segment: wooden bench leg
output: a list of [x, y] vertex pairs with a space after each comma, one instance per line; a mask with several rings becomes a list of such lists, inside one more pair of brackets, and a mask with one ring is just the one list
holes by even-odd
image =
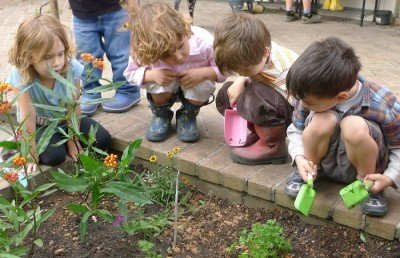
[[361, 12], [361, 18], [360, 16], [361, 20], [360, 23], [360, 27], [364, 26], [363, 25], [363, 23], [365, 8], [365, 1], [367, 0], [363, 0], [363, 2]]

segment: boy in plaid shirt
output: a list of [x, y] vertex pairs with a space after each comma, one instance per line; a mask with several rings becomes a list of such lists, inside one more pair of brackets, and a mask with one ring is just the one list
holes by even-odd
[[290, 197], [296, 197], [303, 182], [307, 180], [308, 172], [315, 178], [320, 171], [331, 179], [348, 184], [356, 180], [373, 181], [369, 198], [361, 206], [363, 213], [373, 216], [384, 216], [387, 211], [387, 204], [384, 195], [384, 189], [390, 186], [397, 188], [400, 184], [400, 104], [393, 93], [381, 86], [365, 80], [359, 76], [361, 65], [358, 58], [351, 47], [336, 37], [330, 37], [322, 41], [311, 44], [296, 61], [289, 70], [286, 83], [289, 94], [297, 100], [293, 114], [293, 123], [289, 127], [287, 133], [289, 141], [289, 152], [295, 163], [296, 167], [286, 184], [285, 191]]
[[292, 51], [272, 42], [268, 29], [262, 21], [249, 14], [241, 13], [229, 15], [216, 26], [214, 42], [214, 51], [216, 58], [216, 64], [222, 73], [236, 73], [240, 75], [234, 82], [226, 82], [219, 91], [216, 100], [217, 109], [223, 116], [226, 109], [231, 109], [235, 106], [240, 115], [248, 121], [248, 127], [251, 132], [247, 137], [245, 146], [231, 149], [231, 158], [238, 163], [251, 165], [272, 163], [276, 164], [285, 163], [287, 159], [286, 128], [290, 125], [293, 108], [288, 101], [285, 83], [286, 75], [291, 65], [296, 59], [298, 55]]

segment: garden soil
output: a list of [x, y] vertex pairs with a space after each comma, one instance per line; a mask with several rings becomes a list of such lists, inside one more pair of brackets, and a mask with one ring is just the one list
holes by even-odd
[[[180, 215], [177, 242], [177, 247], [172, 251], [173, 231], [172, 224], [160, 235], [151, 239], [156, 246], [155, 251], [165, 257], [235, 257], [239, 254], [226, 253], [226, 248], [238, 239], [240, 232], [244, 229], [250, 229], [253, 223], [260, 222], [265, 222], [269, 219], [274, 219], [284, 227], [284, 236], [290, 241], [293, 248], [291, 252], [284, 255], [286, 257], [400, 257], [400, 244], [399, 240], [389, 241], [363, 234], [356, 230], [328, 223], [321, 225], [310, 224], [301, 220], [298, 214], [290, 210], [279, 208], [272, 210], [257, 208], [250, 208], [243, 205], [236, 205], [224, 200], [208, 196], [193, 189], [189, 207]], [[43, 247], [35, 249], [34, 257], [146, 257], [137, 247], [138, 241], [143, 238], [139, 235], [128, 235], [120, 231], [110, 223], [102, 221], [98, 218], [90, 220], [87, 237], [82, 242], [79, 233], [79, 217], [66, 209], [65, 205], [73, 201], [79, 201], [77, 197], [57, 193], [46, 198], [41, 205], [42, 208], [57, 208], [55, 215], [45, 222], [40, 231], [40, 235], [44, 243]], [[113, 202], [109, 201], [102, 202], [103, 207], [112, 208]]]

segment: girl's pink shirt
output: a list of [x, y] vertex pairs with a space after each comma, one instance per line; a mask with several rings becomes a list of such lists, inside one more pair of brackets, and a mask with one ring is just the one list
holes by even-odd
[[217, 82], [224, 82], [226, 78], [224, 75], [222, 75], [216, 65], [215, 60], [213, 49], [213, 37], [207, 30], [195, 26], [191, 26], [193, 34], [189, 40], [190, 47], [190, 51], [189, 56], [185, 63], [181, 65], [176, 65], [172, 66], [167, 64], [160, 60], [149, 66], [137, 66], [131, 57], [129, 58], [129, 62], [127, 67], [124, 72], [124, 75], [129, 83], [138, 85], [142, 88], [146, 88], [146, 84], [143, 84], [144, 75], [146, 70], [149, 69], [155, 70], [168, 69], [178, 72], [180, 71], [184, 71], [196, 68], [207, 67], [212, 68], [215, 72], [217, 76]]

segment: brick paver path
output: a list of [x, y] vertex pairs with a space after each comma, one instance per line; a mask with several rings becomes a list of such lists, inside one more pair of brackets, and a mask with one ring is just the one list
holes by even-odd
[[[173, 134], [163, 143], [153, 143], [143, 140], [142, 147], [137, 154], [143, 163], [151, 154], [158, 155], [160, 162], [167, 162], [164, 154], [174, 146], [179, 146], [183, 149], [176, 163], [178, 168], [188, 176], [192, 183], [205, 192], [210, 192], [235, 202], [267, 207], [274, 203], [293, 209], [293, 201], [283, 194], [284, 183], [290, 172], [289, 164], [274, 166], [244, 166], [230, 162], [229, 149], [223, 142], [223, 118], [217, 113], [214, 105], [208, 105], [202, 109], [198, 119], [202, 139], [194, 144], [181, 143]], [[363, 64], [362, 73], [368, 79], [384, 84], [397, 94], [400, 93], [400, 27], [381, 27], [367, 21], [362, 28], [357, 21], [326, 20], [320, 24], [303, 25], [300, 21], [285, 24], [282, 12], [271, 11], [257, 16], [267, 24], [274, 41], [299, 53], [305, 49], [311, 42], [330, 36], [338, 36], [354, 47]], [[321, 182], [316, 186], [318, 197], [310, 214], [320, 218], [332, 220], [338, 223], [363, 230], [369, 233], [390, 239], [400, 237], [400, 196], [391, 189], [387, 191], [390, 212], [382, 219], [370, 218], [362, 215], [358, 209], [347, 210], [337, 194], [342, 185], [326, 182]], [[8, 50], [11, 45], [18, 25], [24, 18], [37, 12], [43, 1], [35, 0], [0, 0], [0, 31], [2, 35], [0, 39], [0, 81], [4, 80], [10, 69], [8, 62]], [[99, 111], [94, 117], [108, 128], [115, 138], [115, 148], [120, 150], [124, 148], [128, 142], [138, 137], [143, 137], [151, 117], [145, 97], [140, 104], [125, 114], [107, 114]], [[199, 0], [194, 13], [194, 24], [205, 28], [212, 32], [217, 21], [231, 11], [226, 1]], [[72, 16], [66, 0], [59, 0], [62, 22], [72, 29]], [[187, 13], [187, 4], [182, 0], [181, 10]], [[179, 102], [172, 108], [179, 109]], [[49, 13], [49, 8], [45, 6], [44, 11]], [[146, 0], [141, 4], [153, 2]], [[172, 0], [163, 2], [173, 4]]]

